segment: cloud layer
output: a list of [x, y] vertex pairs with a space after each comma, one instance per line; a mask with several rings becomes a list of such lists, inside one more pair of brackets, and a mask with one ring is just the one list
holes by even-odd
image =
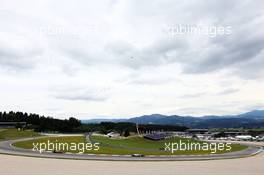
[[166, 0], [162, 1], [130, 0], [104, 0], [97, 2], [62, 0], [57, 1], [47, 0], [34, 1], [30, 0], [13, 2], [2, 0], [0, 10], [0, 81], [3, 82], [0, 88], [1, 109], [33, 112], [60, 117], [64, 117], [72, 115], [82, 118], [94, 117], [103, 115], [108, 116], [126, 117], [152, 113], [195, 115], [210, 114], [227, 114], [241, 112], [255, 107], [264, 108], [263, 94], [264, 58], [264, 15], [263, 10], [264, 2], [260, 0], [229, 0], [219, 1], [215, 0], [195, 1]]

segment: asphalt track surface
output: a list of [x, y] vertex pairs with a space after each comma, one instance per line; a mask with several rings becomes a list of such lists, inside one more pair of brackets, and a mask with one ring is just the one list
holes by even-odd
[[138, 161], [107, 161], [77, 160], [55, 159], [37, 158], [18, 156], [0, 155], [0, 163], [1, 175], [73, 175], [263, 175], [264, 169], [263, 163], [264, 161], [264, 153], [257, 154], [259, 155], [238, 159], [211, 160], [199, 161], [146, 161], [142, 162]]
[[81, 154], [74, 154], [68, 153], [62, 154], [58, 153], [42, 152], [42, 153], [26, 149], [18, 148], [13, 147], [12, 144], [13, 143], [17, 141], [28, 140], [32, 139], [33, 138], [29, 138], [25, 139], [21, 139], [17, 140], [5, 141], [0, 142], [0, 154], [14, 155], [21, 156], [35, 157], [44, 158], [70, 159], [85, 160], [90, 160], [125, 161], [184, 161], [193, 160], [191, 161], [197, 160], [195, 161], [202, 160], [207, 160], [228, 159], [241, 158], [246, 157], [253, 156], [262, 152], [263, 148], [258, 145], [255, 145], [251, 143], [246, 143], [249, 147], [248, 149], [241, 151], [227, 153], [221, 154], [199, 155], [192, 155], [158, 156], [154, 155], [156, 156], [137, 157], [133, 157], [130, 155], [115, 155]]

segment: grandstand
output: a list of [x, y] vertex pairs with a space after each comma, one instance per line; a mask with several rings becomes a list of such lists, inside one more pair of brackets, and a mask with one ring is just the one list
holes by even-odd
[[26, 122], [0, 122], [0, 128], [15, 128], [17, 124], [18, 125], [22, 125], [20, 126], [24, 127], [26, 126]]
[[167, 138], [169, 138], [173, 135], [170, 133], [156, 133], [152, 134], [148, 134], [143, 137], [146, 139], [158, 141], [159, 140], [163, 140]]

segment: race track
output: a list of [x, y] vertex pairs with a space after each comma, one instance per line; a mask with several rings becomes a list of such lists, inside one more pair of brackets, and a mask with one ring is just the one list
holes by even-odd
[[[133, 157], [130, 155], [109, 155], [75, 154], [60, 154], [56, 153], [44, 152], [42, 153], [26, 149], [16, 148], [12, 146], [12, 142], [13, 143], [19, 140], [14, 140], [12, 141], [4, 141], [0, 142], [0, 154], [4, 154], [15, 155], [35, 157], [46, 158], [70, 159], [87, 160], [100, 160], [123, 161], [171, 161], [204, 160], [209, 160], [239, 158], [251, 156], [258, 154], [262, 152], [262, 148], [258, 147], [255, 145], [251, 145], [248, 149], [240, 151], [221, 154], [199, 155], [188, 155], [166, 156], [155, 156], [137, 157]], [[25, 139], [20, 139], [20, 141], [25, 140], [29, 140], [33, 138], [27, 138]]]
[[0, 164], [1, 174], [6, 175], [27, 175], [31, 174], [44, 175], [115, 175], [153, 175], [222, 175], [262, 175], [264, 171], [263, 161], [264, 163], [264, 154], [262, 153], [255, 156], [246, 158], [236, 159], [215, 160], [201, 161], [191, 161], [147, 162], [107, 161], [74, 160], [52, 159], [40, 158], [24, 157], [20, 156], [0, 155]]

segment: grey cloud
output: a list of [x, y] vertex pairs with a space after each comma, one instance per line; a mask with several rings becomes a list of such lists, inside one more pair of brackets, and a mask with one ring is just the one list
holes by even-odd
[[[256, 20], [257, 17], [261, 18], [262, 10], [260, 7], [262, 3], [261, 1], [254, 2], [243, 1], [238, 4], [236, 0], [227, 0], [219, 2], [220, 1], [186, 2], [180, 2], [179, 6], [175, 6], [175, 1], [153, 1], [150, 5], [148, 1], [143, 1], [140, 7], [133, 1], [129, 2], [123, 7], [128, 10], [122, 15], [129, 20], [129, 24], [133, 25], [137, 24], [135, 12], [142, 15], [142, 22], [146, 21], [153, 22], [151, 18], [152, 14], [160, 22], [171, 24], [186, 22], [188, 24], [195, 24], [199, 21], [212, 21], [212, 25], [230, 25], [233, 30], [232, 35], [226, 36], [221, 36], [210, 39], [205, 47], [198, 51], [191, 50], [196, 47], [189, 38], [163, 39], [153, 40], [152, 44], [143, 47], [139, 47], [125, 40], [117, 41], [109, 40], [103, 44], [97, 46], [83, 39], [75, 39], [64, 36], [62, 40], [57, 41], [57, 48], [63, 55], [81, 63], [85, 65], [91, 66], [99, 64], [116, 65], [116, 64], [128, 67], [134, 69], [139, 69], [148, 66], [159, 66], [165, 64], [169, 64], [178, 63], [182, 64], [183, 73], [193, 74], [200, 73], [208, 73], [228, 68], [232, 69], [241, 76], [243, 77], [239, 70], [242, 64], [247, 64], [247, 62], [255, 58], [260, 53], [263, 48], [264, 38], [262, 30], [263, 23], [254, 21], [251, 17]], [[151, 31], [152, 27], [142, 23], [138, 28], [146, 27]], [[113, 1], [116, 5], [123, 2]], [[163, 9], [167, 9], [165, 14]], [[191, 15], [187, 11], [192, 11]], [[249, 9], [245, 12], [246, 7]], [[255, 71], [260, 71], [260, 68]], [[225, 10], [227, 8], [232, 10]], [[254, 30], [257, 26], [259, 28]], [[254, 66], [252, 62], [250, 65]]]
[[171, 56], [172, 54], [176, 54], [181, 52], [181, 51], [187, 47], [187, 42], [180, 40], [174, 41], [176, 40], [160, 40], [162, 41], [158, 41], [154, 44], [144, 48], [139, 49], [130, 44], [129, 44], [125, 42], [120, 42], [112, 43], [107, 46], [108, 53], [112, 56], [112, 61], [118, 64], [135, 69], [136, 69], [148, 66], [157, 66], [165, 64], [174, 63], [176, 58]]
[[182, 98], [196, 98], [205, 96], [209, 97], [207, 96], [212, 96], [227, 95], [232, 94], [240, 91], [238, 90], [240, 89], [227, 88], [229, 89], [225, 89], [219, 92], [215, 93], [201, 92], [200, 93], [186, 94], [179, 97]]
[[56, 95], [55, 94], [55, 98], [60, 99], [69, 100], [73, 100], [73, 101], [77, 100], [84, 101], [104, 101], [108, 98], [105, 95], [99, 92], [93, 91], [95, 92], [91, 91], [78, 91], [80, 92], [76, 91], [78, 92], [66, 92], [60, 93]]
[[18, 53], [15, 51], [11, 49], [7, 48], [0, 48], [0, 66], [4, 68], [16, 70], [22, 70], [29, 69], [33, 68], [36, 63], [37, 63], [36, 59], [37, 59], [36, 57], [42, 53], [40, 50], [32, 51], [28, 51], [30, 52], [25, 51], [24, 53]]
[[142, 79], [140, 80], [133, 80], [132, 83], [134, 84], [149, 85], [162, 85], [162, 84], [170, 82], [172, 79]]
[[246, 106], [242, 105], [241, 105], [239, 101], [231, 101], [227, 102], [219, 104], [212, 104], [205, 107], [188, 107], [180, 108], [176, 111], [172, 111], [171, 113], [177, 113], [177, 111], [186, 114], [200, 113], [204, 114], [201, 116], [215, 114], [217, 115], [217, 113], [222, 114], [233, 114], [229, 112], [232, 111], [234, 111], [233, 109], [233, 108], [235, 105], [237, 109], [235, 111], [239, 111], [240, 112], [244, 110], [245, 110]]
[[[247, 74], [252, 74], [252, 72], [258, 72], [254, 74], [257, 77], [262, 77], [262, 69], [258, 66], [259, 64], [263, 65], [264, 61], [263, 59], [256, 61], [256, 60], [263, 51], [264, 47], [264, 32], [263, 34], [264, 25], [263, 21], [264, 17], [263, 10], [258, 7], [263, 6], [263, 1], [256, 1], [256, 4], [249, 1], [245, 1], [240, 4], [235, 6], [232, 12], [233, 13], [238, 15], [233, 16], [226, 16], [229, 18], [222, 18], [222, 13], [217, 14], [216, 19], [220, 21], [217, 23], [226, 25], [231, 26], [232, 30], [231, 35], [223, 36], [218, 36], [214, 38], [210, 39], [208, 43], [204, 49], [202, 49], [194, 55], [190, 54], [189, 57], [195, 57], [195, 59], [187, 59], [182, 62], [184, 67], [183, 68], [184, 73], [194, 74], [197, 73], [208, 73], [225, 69], [230, 69], [237, 75], [243, 78], [246, 78]], [[254, 68], [254, 71], [250, 70]]]
[[69, 85], [70, 86], [64, 87], [65, 86], [61, 87], [57, 86], [58, 87], [53, 87], [53, 89], [55, 92], [56, 93], [52, 96], [58, 99], [68, 100], [77, 101], [77, 100], [82, 101], [104, 101], [108, 99], [110, 89], [108, 88], [89, 89], [88, 89], [84, 87], [77, 87]]
[[[177, 47], [161, 50], [162, 46], [166, 45], [167, 43], [163, 41], [159, 43], [160, 47], [151, 46], [149, 49], [142, 50], [140, 61], [136, 61], [133, 63], [129, 62], [130, 65], [136, 67], [144, 63], [144, 55], [150, 58], [148, 62], [147, 58], [145, 63], [156, 64], [177, 62], [182, 64], [183, 73], [195, 74], [198, 73], [208, 73], [226, 69], [230, 69], [237, 75], [243, 78], [249, 77], [248, 74], [252, 77], [262, 77], [263, 73], [261, 68], [258, 65], [260, 61], [263, 65], [264, 59], [252, 62], [262, 51], [264, 47], [264, 35], [263, 31], [264, 27], [264, 14], [262, 8], [264, 2], [260, 0], [254, 1], [241, 1], [233, 0], [215, 1], [207, 0], [209, 1], [183, 2], [179, 3], [177, 7], [173, 5], [175, 1], [153, 1], [148, 9], [149, 5], [148, 1], [143, 1], [140, 8], [134, 3], [130, 3], [132, 10], [128, 11], [132, 17], [133, 11], [137, 11], [145, 20], [149, 20], [150, 16], [154, 16], [158, 19], [163, 19], [168, 24], [187, 24], [194, 25], [200, 22], [203, 23], [209, 21], [209, 24], [213, 26], [231, 26], [232, 31], [231, 35], [225, 36], [218, 36], [212, 39], [208, 38], [208, 42], [203, 48], [198, 51], [193, 52], [192, 49], [198, 46], [194, 45], [182, 48]], [[241, 70], [242, 68], [247, 66], [252, 66], [253, 72], [250, 68]], [[188, 38], [185, 38], [187, 43], [192, 43], [192, 41], [188, 41]], [[162, 9], [166, 9], [166, 13], [163, 13]], [[159, 9], [156, 7], [164, 7]], [[187, 13], [191, 10], [191, 14]], [[174, 53], [171, 55], [167, 53]], [[174, 9], [181, 8], [178, 10]]]
[[194, 98], [201, 97], [205, 95], [207, 95], [207, 93], [203, 92], [199, 93], [191, 94], [186, 94], [179, 97], [182, 98]]
[[129, 83], [143, 85], [163, 85], [170, 82], [175, 82], [179, 83], [180, 80], [176, 80], [172, 78], [168, 77], [157, 77], [153, 76], [155, 77], [145, 77], [147, 78], [143, 77], [131, 77]]
[[72, 100], [76, 101], [74, 100], [89, 101], [104, 101], [108, 98], [104, 97], [99, 97], [95, 95], [95, 96], [92, 94], [85, 94], [81, 95], [75, 94], [77, 95], [62, 95], [56, 96], [57, 99]]
[[[249, 67], [249, 66], [253, 67], [255, 72], [259, 72], [263, 69], [259, 68], [257, 64], [253, 64], [252, 60], [255, 60], [258, 55], [263, 51], [264, 47], [264, 36], [263, 32], [257, 32], [252, 34], [253, 29], [251, 27], [246, 30], [240, 31], [229, 36], [216, 38], [211, 40], [205, 50], [200, 51], [205, 54], [197, 54], [197, 59], [193, 60], [193, 59], [187, 60], [189, 61], [184, 62], [184, 72], [193, 74], [194, 73], [206, 73], [221, 70], [226, 68], [231, 69], [235, 72], [241, 72], [237, 70], [239, 70], [243, 67]], [[258, 60], [258, 65], [259, 63], [263, 64], [264, 60]], [[244, 72], [248, 72], [247, 69], [243, 69]], [[264, 27], [264, 24], [261, 25], [258, 27]], [[239, 76], [244, 77], [242, 74], [238, 74]]]
[[0, 27], [0, 66], [9, 70], [15, 70], [13, 71], [30, 69], [34, 67], [38, 61], [38, 57], [42, 55], [45, 49], [41, 46], [42, 42], [38, 41], [38, 36], [36, 31], [36, 26], [40, 21], [40, 20], [25, 14], [10, 10], [4, 10], [4, 7], [3, 10], [0, 10], [0, 18], [1, 22]]
[[264, 68], [263, 70], [264, 64], [264, 60], [263, 62], [264, 54], [264, 50], [262, 50], [262, 52], [257, 56], [256, 57], [245, 64], [241, 65], [240, 68], [235, 70], [235, 74], [237, 74], [241, 76], [246, 79], [255, 79], [262, 78], [264, 74]]
[[254, 104], [253, 105], [245, 106], [245, 110], [243, 111], [250, 111], [258, 109], [260, 110], [264, 110], [264, 103], [258, 102]]
[[[198, 61], [194, 62], [189, 62], [188, 65], [185, 65], [184, 73], [206, 73], [216, 71], [223, 69], [230, 68], [234, 70], [239, 70], [242, 66], [240, 65], [245, 65], [245, 67], [253, 66], [251, 67], [257, 72], [263, 70], [261, 69], [254, 69], [258, 67], [259, 66], [252, 64], [248, 64], [248, 62], [252, 60], [259, 54], [260, 54], [263, 48], [263, 44], [264, 40], [260, 42], [258, 41], [251, 43], [243, 43], [246, 45], [244, 45], [239, 48], [232, 50], [228, 48], [226, 48], [223, 50], [218, 51], [217, 49], [204, 60], [203, 59], [199, 59], [203, 61], [196, 60]], [[243, 71], [247, 72], [247, 68], [242, 70]], [[264, 60], [263, 59], [261, 64], [263, 64]]]
[[[183, 73], [187, 74], [208, 73], [218, 71], [225, 69], [231, 69], [234, 74], [245, 78], [262, 77], [263, 73], [261, 66], [264, 62], [259, 56], [262, 52], [264, 47], [263, 20], [264, 16], [262, 8], [264, 1], [242, 1], [234, 0], [214, 1], [210, 0], [193, 2], [173, 1], [166, 0], [162, 1], [154, 1], [151, 4], [147, 1], [142, 1], [140, 6], [134, 1], [125, 2], [113, 1], [108, 2], [109, 8], [121, 7], [119, 22], [122, 21], [117, 27], [130, 26], [134, 26], [134, 29], [126, 32], [132, 35], [134, 31], [146, 34], [151, 33], [158, 34], [156, 29], [165, 24], [187, 24], [194, 25], [200, 22], [209, 22], [210, 25], [232, 26], [232, 34], [227, 36], [219, 36], [215, 38], [204, 38], [209, 41], [204, 47], [197, 51], [196, 48], [200, 43], [195, 43], [192, 39], [181, 37], [174, 39], [155, 37], [151, 37], [150, 44], [141, 47], [128, 40], [115, 41], [111, 34], [115, 27], [112, 23], [103, 23], [106, 27], [113, 26], [108, 34], [105, 29], [101, 29], [101, 35], [90, 40], [86, 38], [81, 38], [75, 39], [71, 36], [64, 35], [60, 37], [46, 40], [51, 50], [58, 52], [63, 56], [78, 62], [81, 64], [91, 66], [99, 64], [114, 65], [119, 65], [134, 69], [138, 69], [150, 66], [155, 67], [166, 64], [180, 64]], [[34, 66], [35, 62], [35, 57], [41, 53], [28, 51], [22, 54], [15, 50], [6, 50], [2, 48], [0, 43], [0, 62], [2, 66], [24, 68], [29, 68]], [[111, 17], [113, 11], [106, 11], [102, 8], [100, 12], [104, 14], [108, 12]], [[29, 22], [22, 23], [26, 29], [31, 26]], [[73, 21], [71, 17], [69, 22], [75, 22], [81, 26], [87, 24]], [[59, 18], [53, 21], [48, 22], [53, 25]], [[13, 20], [12, 14], [8, 14], [9, 18]], [[69, 13], [64, 8], [63, 13]], [[15, 29], [8, 23], [9, 28]], [[33, 43], [32, 49], [36, 49]], [[89, 11], [87, 17], [91, 15]], [[144, 44], [138, 40], [138, 43]], [[42, 21], [40, 23], [46, 24]], [[93, 42], [98, 40], [100, 42]]]
[[225, 95], [232, 94], [240, 91], [238, 90], [240, 89], [236, 89], [230, 88], [231, 89], [226, 89], [216, 94], [219, 95]]

